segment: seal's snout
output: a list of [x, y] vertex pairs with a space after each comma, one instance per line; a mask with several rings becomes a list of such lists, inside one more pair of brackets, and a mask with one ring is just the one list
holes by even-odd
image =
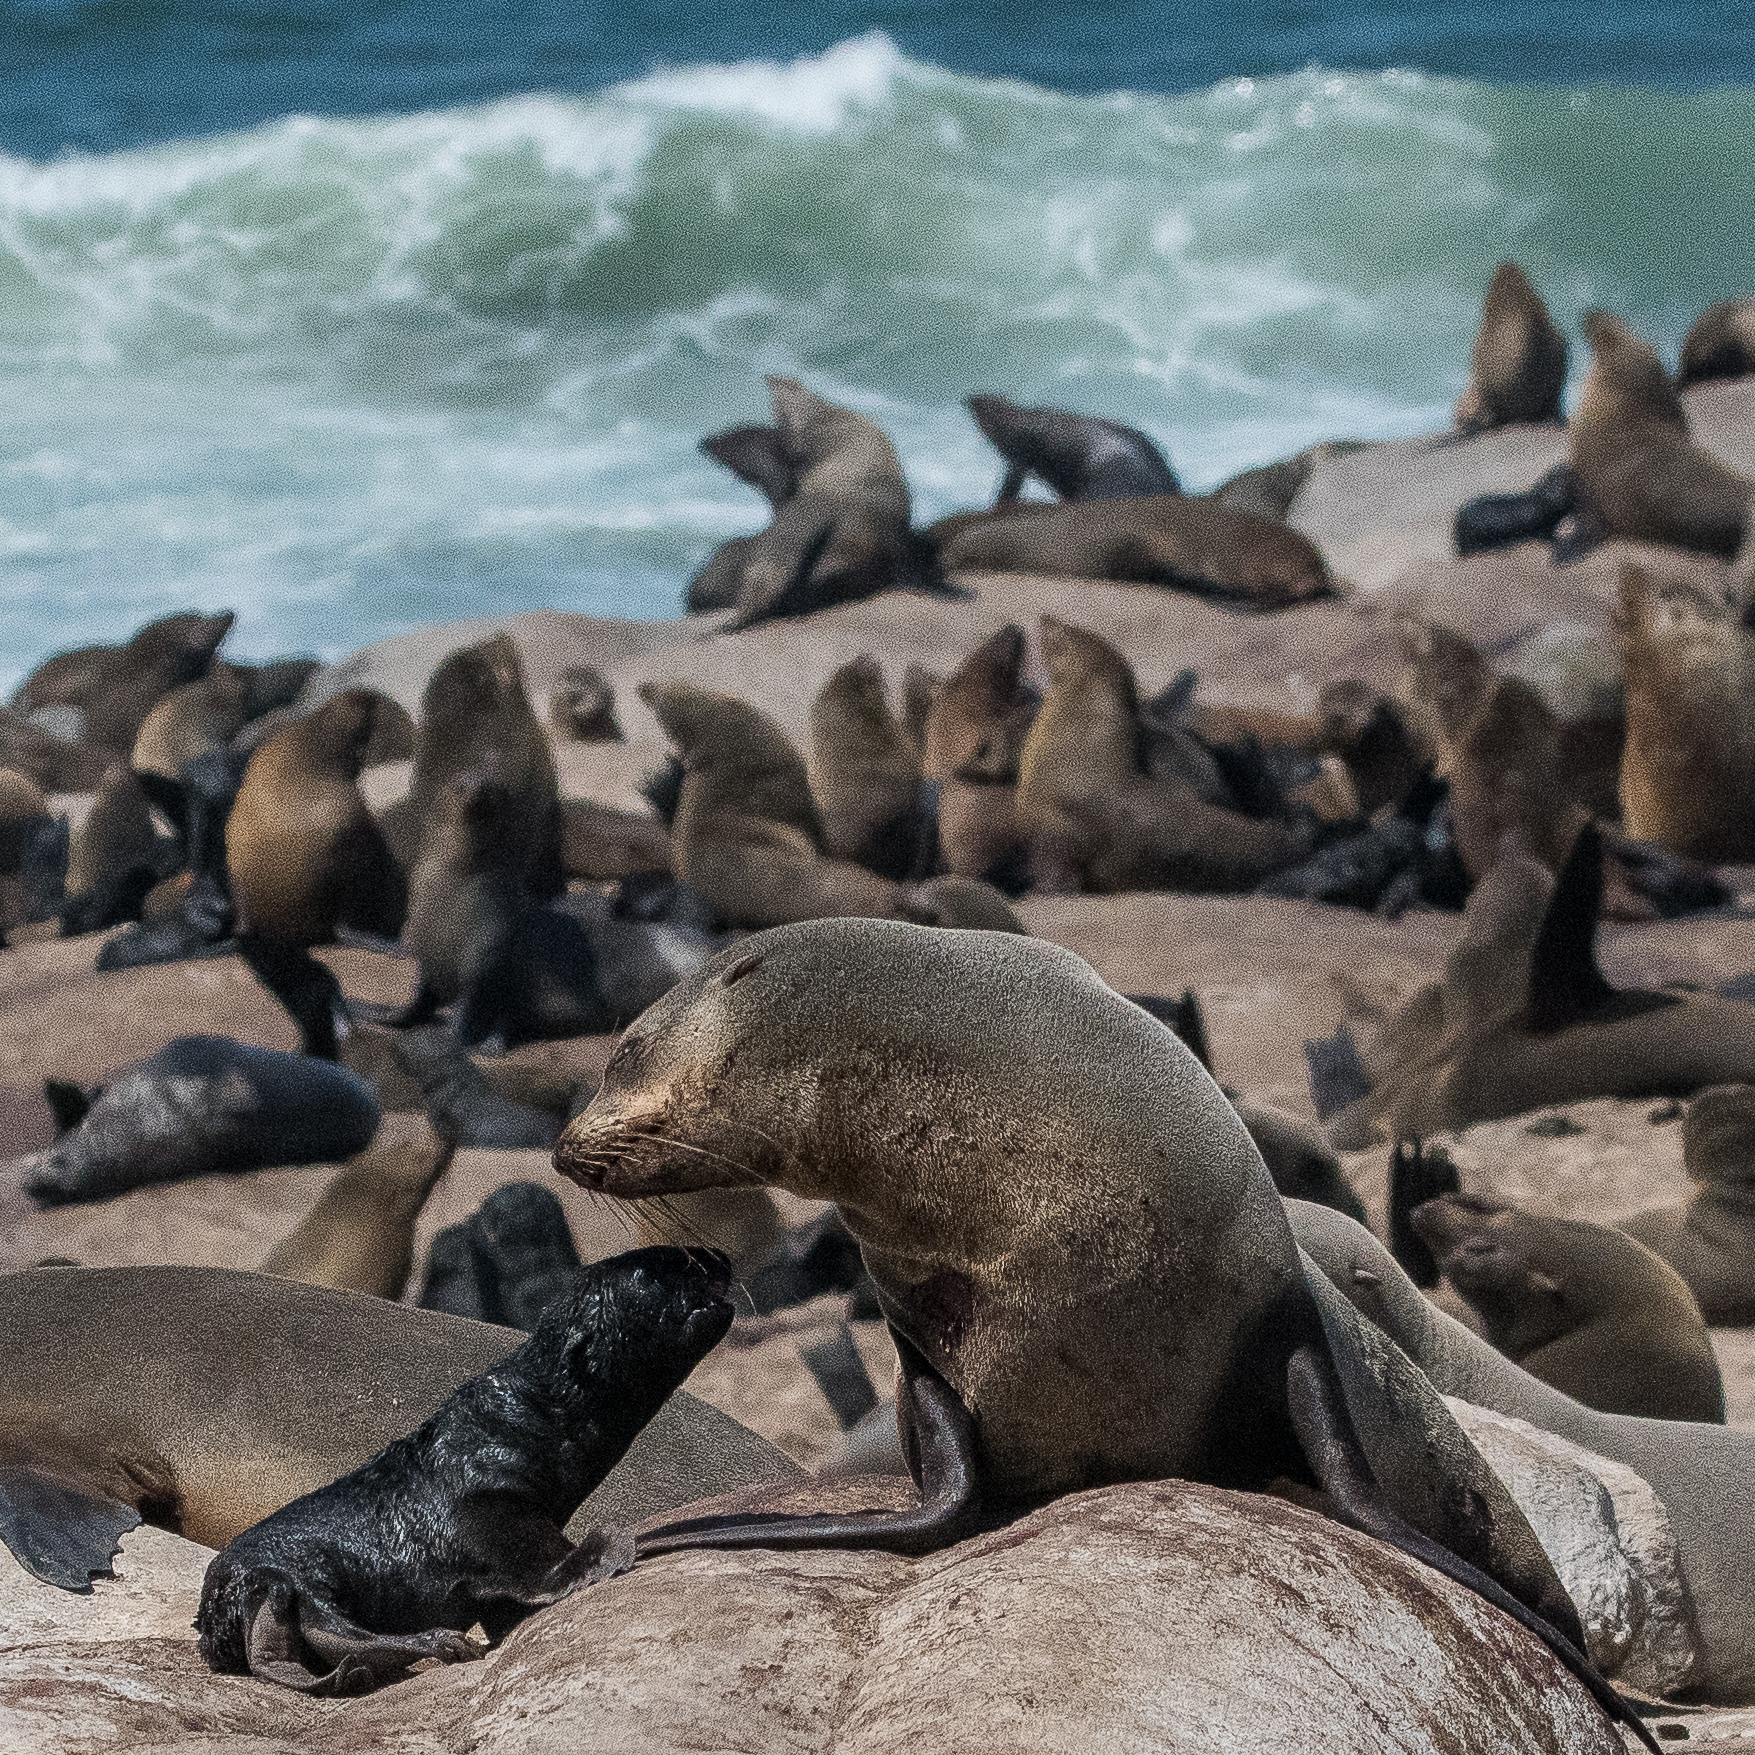
[[691, 1247], [688, 1251], [689, 1258], [701, 1276], [702, 1289], [715, 1299], [723, 1299], [729, 1292], [732, 1281], [732, 1268], [729, 1256], [719, 1249], [707, 1247]]

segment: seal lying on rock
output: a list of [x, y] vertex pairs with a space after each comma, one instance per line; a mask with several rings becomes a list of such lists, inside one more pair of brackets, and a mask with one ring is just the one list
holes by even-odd
[[1700, 1188], [1685, 1206], [1650, 1209], [1618, 1223], [1620, 1228], [1659, 1256], [1684, 1279], [1709, 1324], [1743, 1327], [1755, 1322], [1755, 1086], [1729, 1085], [1699, 1091], [1688, 1107], [1683, 1134], [1684, 1167]]
[[[66, 1590], [89, 1591], [91, 1574], [107, 1572], [119, 1536], [145, 1519], [219, 1549], [282, 1506], [346, 1474], [419, 1425], [460, 1385], [504, 1360], [524, 1339], [518, 1332], [269, 1276], [227, 1269], [158, 1268], [33, 1270], [0, 1276], [0, 1328], [10, 1343], [0, 1363], [0, 1538], [34, 1577]], [[586, 1514], [602, 1523], [638, 1521], [705, 1495], [800, 1474], [783, 1452], [707, 1404], [679, 1390], [594, 1494]]]
[[997, 394], [968, 396], [967, 404], [980, 429], [1006, 460], [1007, 472], [995, 502], [1002, 507], [1016, 501], [1028, 477], [1035, 474], [1063, 501], [1180, 495], [1177, 476], [1155, 443], [1145, 433], [1121, 423], [1050, 407], [1022, 407]]
[[26, 1193], [45, 1203], [103, 1199], [146, 1184], [279, 1165], [341, 1161], [367, 1148], [380, 1122], [379, 1108], [366, 1081], [344, 1067], [282, 1051], [248, 1046], [223, 1036], [178, 1037], [154, 1057], [111, 1076], [80, 1123], [45, 1150], [10, 1167]]
[[1478, 1590], [1548, 1642], [1618, 1720], [1637, 1721], [1578, 1652], [1579, 1621], [1528, 1525], [1419, 1373], [1317, 1274], [1305, 1273], [1274, 1186], [1234, 1112], [1174, 1032], [1115, 994], [1075, 955], [1028, 938], [927, 932], [895, 921], [817, 921], [757, 935], [735, 946], [633, 1024], [606, 1070], [603, 1088], [557, 1143], [555, 1165], [586, 1187], [627, 1197], [757, 1181], [836, 1203], [861, 1245], [901, 1357], [899, 1416], [922, 1502], [901, 1514], [685, 1521], [642, 1536], [642, 1552], [685, 1546], [879, 1546], [915, 1553], [946, 1545], [988, 1515], [1105, 1482], [1178, 1476], [1258, 1489], [1279, 1477], [1322, 1488], [1340, 1515]]
[[1594, 941], [1602, 890], [1602, 846], [1594, 825], [1584, 827], [1557, 879], [1525, 852], [1505, 852], [1468, 901], [1462, 937], [1446, 960], [1442, 979], [1418, 990], [1360, 1055], [1369, 1091], [1330, 1122], [1330, 1138], [1343, 1150], [1384, 1137], [1413, 1138], [1590, 1097], [1685, 1096], [1707, 1085], [1755, 1078], [1755, 1007], [1714, 995], [1612, 989], [1595, 961]]
[[1053, 503], [1018, 502], [996, 510], [953, 515], [927, 530], [946, 569], [1031, 573], [1178, 587], [1269, 610], [1332, 594], [1334, 587], [1320, 553], [1308, 539], [1285, 526], [1205, 500], [1159, 494], [1150, 498]]
[[576, 1546], [562, 1533], [569, 1519], [732, 1321], [726, 1261], [711, 1252], [653, 1247], [578, 1271], [569, 1296], [547, 1312], [529, 1340], [488, 1372], [462, 1385], [422, 1425], [343, 1478], [285, 1506], [232, 1541], [208, 1567], [196, 1622], [202, 1655], [217, 1672], [247, 1673], [312, 1694], [364, 1693], [429, 1657], [450, 1663], [479, 1654], [463, 1634], [478, 1621], [497, 1640], [534, 1609], [632, 1564], [632, 1540], [593, 1529]]
[[1724, 1394], [1720, 1371], [1699, 1307], [1675, 1271], [1619, 1231], [1581, 1221], [1527, 1213], [1489, 1197], [1458, 1192], [1416, 1206], [1409, 1218], [1448, 1282], [1482, 1319], [1487, 1340], [1533, 1375], [1588, 1406], [1605, 1412], [1724, 1424]]
[[1507, 259], [1497, 266], [1485, 296], [1481, 323], [1472, 349], [1469, 386], [1455, 408], [1455, 425], [1466, 434], [1514, 423], [1557, 422], [1566, 375], [1567, 345], [1521, 266]]

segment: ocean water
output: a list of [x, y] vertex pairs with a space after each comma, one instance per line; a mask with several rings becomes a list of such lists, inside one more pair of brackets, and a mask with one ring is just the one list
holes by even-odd
[[172, 607], [236, 608], [235, 652], [332, 654], [424, 621], [543, 605], [607, 614], [674, 615], [687, 577], [719, 540], [761, 526], [764, 502], [696, 451], [707, 431], [765, 415], [764, 372], [790, 372], [879, 420], [897, 439], [922, 518], [990, 497], [1001, 470], [961, 405], [980, 389], [1107, 414], [1146, 428], [1196, 489], [1321, 437], [1397, 435], [1441, 426], [1462, 384], [1482, 286], [1502, 255], [1522, 260], [1565, 326], [1594, 303], [1618, 310], [1670, 354], [1701, 307], [1755, 287], [1752, 30], [1741, 11], [1522, 6], [1499, 28], [1452, 7], [1282, 8], [1255, 28], [1190, 35], [1164, 8], [1124, 7], [1059, 35], [996, 9], [916, 7], [867, 32], [853, 13], [812, 10], [808, 40], [771, 15], [677, 37], [655, 11], [614, 30], [598, 15], [438, 7], [387, 35], [386, 14], [334, 4], [190, 13], [178, 55], [154, 53], [150, 7], [0, 2], [0, 684], [59, 646], [112, 637]]

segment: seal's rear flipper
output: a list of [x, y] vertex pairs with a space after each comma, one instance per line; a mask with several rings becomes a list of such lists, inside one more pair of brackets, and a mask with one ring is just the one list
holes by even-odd
[[1477, 1566], [1412, 1526], [1387, 1500], [1361, 1447], [1334, 1362], [1313, 1344], [1299, 1348], [1288, 1363], [1288, 1401], [1293, 1423], [1310, 1464], [1341, 1521], [1396, 1548], [1478, 1594], [1544, 1642], [1578, 1680], [1613, 1723], [1626, 1725], [1654, 1754], [1660, 1747], [1632, 1709], [1582, 1651], [1583, 1635], [1573, 1604], [1561, 1593], [1565, 1613], [1559, 1618], [1536, 1611]]
[[1370, 1095], [1371, 1086], [1349, 1027], [1344, 1022], [1332, 1038], [1305, 1041], [1303, 1045], [1312, 1097], [1319, 1120], [1324, 1121]]
[[1460, 1177], [1455, 1164], [1440, 1146], [1427, 1150], [1419, 1139], [1397, 1141], [1390, 1161], [1388, 1211], [1389, 1247], [1392, 1255], [1416, 1286], [1426, 1290], [1436, 1286], [1442, 1276], [1430, 1248], [1414, 1229], [1410, 1217], [1415, 1208], [1442, 1195], [1460, 1191]]
[[315, 1697], [354, 1696], [370, 1692], [402, 1676], [414, 1663], [432, 1659], [449, 1664], [479, 1658], [483, 1650], [460, 1632], [444, 1627], [404, 1636], [374, 1633], [302, 1592], [286, 1575], [276, 1572], [253, 1573], [243, 1584], [249, 1671], [260, 1679]]
[[1538, 1034], [1554, 1032], [1600, 1009], [1615, 996], [1596, 961], [1595, 940], [1603, 890], [1603, 853], [1601, 837], [1593, 824], [1586, 824], [1580, 831], [1557, 878], [1532, 951], [1529, 969], [1528, 1010], [1530, 1028]]
[[79, 1126], [89, 1112], [93, 1099], [82, 1086], [74, 1082], [50, 1078], [43, 1081], [44, 1099], [52, 1114], [56, 1137], [59, 1138]]
[[108, 1576], [122, 1536], [143, 1522], [139, 1509], [108, 1497], [86, 1493], [64, 1485], [31, 1467], [0, 1467], [0, 1538], [27, 1571], [43, 1582], [71, 1592], [90, 1594], [92, 1576]]
[[871, 1549], [916, 1555], [938, 1551], [975, 1532], [982, 1512], [973, 1418], [952, 1390], [905, 1336], [891, 1328], [901, 1371], [897, 1411], [904, 1455], [922, 1498], [912, 1511], [811, 1515], [765, 1514], [699, 1518], [666, 1525], [636, 1538], [640, 1556], [692, 1548], [834, 1548]]

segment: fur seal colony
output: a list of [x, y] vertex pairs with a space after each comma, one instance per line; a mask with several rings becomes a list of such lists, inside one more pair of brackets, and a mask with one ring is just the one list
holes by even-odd
[[[917, 529], [900, 453], [866, 417], [775, 379], [771, 421], [714, 435], [704, 448], [765, 497], [771, 524], [714, 556], [673, 639], [552, 613], [425, 635], [333, 667], [225, 658], [228, 615], [193, 613], [38, 667], [0, 721], [0, 1123], [15, 1130], [0, 1226], [26, 1215], [11, 1260], [86, 1259], [0, 1277], [0, 1528], [23, 1591], [86, 1590], [97, 1626], [131, 1586], [115, 1544], [141, 1518], [222, 1549], [201, 1619], [210, 1659], [312, 1693], [376, 1686], [535, 1618], [477, 1667], [523, 1711], [504, 1659], [616, 1593], [729, 1577], [744, 1545], [939, 1552], [1007, 1568], [1010, 1518], [1089, 1517], [1142, 1481], [1296, 1515], [1301, 1552], [1338, 1566], [1346, 1543], [1463, 1583], [1500, 1633], [1457, 1635], [1483, 1702], [1545, 1641], [1611, 1714], [1611, 1679], [1695, 1703], [1755, 1702], [1755, 1443], [1741, 1335], [1755, 1313], [1755, 1234], [1743, 1215], [1755, 1008], [1721, 985], [1755, 963], [1735, 861], [1746, 858], [1748, 580], [1725, 556], [1742, 514], [1735, 312], [1712, 315], [1672, 389], [1646, 344], [1593, 317], [1593, 376], [1570, 434], [1552, 428], [1565, 342], [1528, 279], [1502, 267], [1489, 292], [1456, 428], [1409, 465], [1448, 473], [1431, 523], [1477, 553], [1424, 562], [1392, 591], [1328, 595], [1335, 527], [1315, 514], [1363, 448], [1335, 441], [1187, 495], [1158, 436], [1092, 411], [970, 398], [1006, 463], [1000, 504]], [[1469, 1204], [1436, 1182], [1391, 1240], [1467, 1300], [1486, 1339], [1448, 1321], [1363, 1227], [1377, 1197], [1334, 1147], [1421, 1136], [1600, 1092], [1683, 1102], [1691, 1197], [1596, 1228], [1585, 1176], [1552, 1218]], [[573, 1366], [633, 1372], [630, 1449], [571, 1390]], [[802, 1477], [786, 1445], [811, 1458], [894, 1460], [914, 1484]], [[1346, 1632], [1289, 1608], [1297, 1639], [1352, 1675]], [[602, 1257], [657, 1236], [668, 1248], [643, 1293]], [[1627, 1587], [1599, 1537], [1615, 1521], [1656, 1570]], [[1552, 1521], [1559, 1502], [1600, 1507], [1582, 1545]], [[721, 1408], [670, 1389], [729, 1319], [697, 1382]], [[1637, 532], [1644, 548], [1562, 566], [1556, 557]], [[897, 1437], [869, 1404], [898, 1362]], [[1414, 1620], [1438, 1627], [1438, 1598], [1412, 1590]], [[1621, 1669], [1639, 1639], [1668, 1658]]]

